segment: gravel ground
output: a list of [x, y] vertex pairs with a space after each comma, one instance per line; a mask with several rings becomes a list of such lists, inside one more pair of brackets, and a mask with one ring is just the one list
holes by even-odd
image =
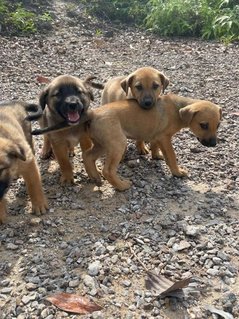
[[[42, 144], [42, 137], [35, 138], [36, 155], [39, 161], [45, 191], [49, 199], [50, 213], [39, 218], [30, 215], [30, 206], [23, 181], [19, 179], [13, 183], [8, 193], [9, 211], [7, 224], [0, 226], [0, 317], [4, 319], [44, 319], [78, 318], [78, 316], [66, 313], [49, 304], [44, 298], [56, 291], [73, 292], [88, 296], [104, 307], [101, 311], [80, 318], [105, 318], [171, 318], [220, 318], [205, 309], [208, 304], [232, 314], [234, 318], [239, 318], [238, 290], [239, 244], [238, 240], [239, 178], [238, 126], [239, 44], [226, 46], [220, 43], [186, 39], [163, 39], [135, 29], [118, 29], [114, 26], [83, 15], [81, 7], [70, 6], [57, 1], [51, 9], [56, 17], [53, 30], [48, 34], [29, 37], [0, 37], [1, 55], [0, 87], [2, 100], [19, 98], [35, 102], [42, 87], [35, 80], [39, 74], [50, 78], [67, 73], [84, 77], [93, 73], [102, 82], [115, 75], [127, 74], [140, 66], [152, 66], [164, 72], [172, 80], [167, 90], [186, 96], [208, 99], [220, 105], [223, 110], [223, 120], [219, 129], [219, 142], [216, 148], [209, 149], [204, 147], [185, 129], [173, 139], [179, 163], [190, 171], [188, 179], [179, 179], [172, 177], [163, 161], [153, 161], [147, 156], [138, 157], [134, 143], [129, 143], [126, 159], [120, 166], [120, 173], [133, 179], [133, 187], [124, 193], [116, 192], [106, 181], [100, 189], [89, 183], [82, 162], [80, 148], [73, 159], [76, 184], [71, 187], [60, 187], [59, 182], [59, 169], [55, 161], [40, 161], [39, 155]], [[192, 276], [194, 292], [179, 300], [175, 298], [157, 298], [152, 291], [146, 290], [144, 283], [146, 272], [142, 262], [148, 270], [155, 270], [173, 281]], [[99, 106], [100, 94], [96, 89], [94, 107]]]

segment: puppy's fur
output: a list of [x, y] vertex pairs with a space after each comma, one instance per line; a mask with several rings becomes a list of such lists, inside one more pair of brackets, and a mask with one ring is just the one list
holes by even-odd
[[47, 201], [43, 193], [39, 171], [34, 155], [31, 131], [31, 124], [25, 120], [27, 114], [26, 110], [35, 112], [37, 110], [37, 106], [18, 101], [14, 101], [12, 102], [4, 102], [0, 104], [0, 223], [3, 222], [6, 216], [6, 205], [4, 197], [8, 189], [13, 178], [17, 178], [19, 175], [23, 176], [32, 204], [32, 212], [39, 215], [45, 213], [48, 207]]
[[105, 164], [102, 172], [104, 177], [117, 189], [122, 191], [128, 189], [131, 185], [131, 181], [122, 178], [117, 175], [117, 169], [125, 150], [127, 142], [127, 138], [147, 141], [151, 143], [152, 152], [157, 152], [158, 146], [161, 150], [166, 162], [170, 169], [172, 174], [179, 177], [188, 175], [186, 171], [177, 165], [176, 156], [171, 143], [172, 136], [182, 128], [189, 127], [194, 134], [203, 145], [213, 148], [216, 144], [217, 129], [221, 119], [221, 108], [218, 106], [208, 101], [191, 99], [182, 97], [172, 94], [160, 96], [155, 106], [147, 111], [139, 107], [138, 103], [134, 100], [127, 100], [110, 103], [91, 111], [91, 119], [89, 132], [94, 144], [93, 148], [83, 152], [83, 158], [86, 170], [90, 178], [94, 180], [98, 186], [102, 183], [99, 173], [96, 168], [95, 162], [101, 155], [106, 155]]
[[[132, 73], [127, 76], [121, 76], [110, 79], [105, 85], [104, 89], [102, 93], [101, 103], [102, 105], [116, 101], [132, 98], [136, 99], [141, 108], [145, 109], [149, 109], [153, 107], [156, 103], [160, 94], [164, 92], [167, 87], [169, 83], [168, 79], [164, 74], [157, 70], [151, 67], [144, 67], [138, 69]], [[143, 155], [147, 154], [149, 152], [143, 141], [137, 141], [136, 144], [139, 153]], [[161, 158], [160, 154], [155, 154], [155, 158]]]
[[[91, 82], [94, 77], [88, 77], [84, 82], [77, 77], [66, 75], [55, 77], [41, 93], [39, 99], [43, 112], [42, 116], [39, 121], [41, 127], [57, 126], [63, 124], [66, 126], [70, 126], [68, 130], [56, 132], [44, 136], [44, 143], [41, 157], [44, 159], [49, 158], [53, 152], [59, 164], [62, 173], [61, 180], [61, 184], [68, 184], [74, 182], [72, 166], [68, 155], [73, 151], [75, 146], [80, 142], [83, 151], [91, 147], [91, 141], [84, 130], [84, 123], [87, 119], [87, 110], [93, 97], [91, 87], [96, 85]], [[33, 117], [29, 119], [36, 119], [37, 117]], [[38, 117], [42, 115], [40, 113]]]

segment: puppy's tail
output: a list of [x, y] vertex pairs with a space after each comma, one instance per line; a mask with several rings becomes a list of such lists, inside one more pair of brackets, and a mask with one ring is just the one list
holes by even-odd
[[104, 89], [104, 85], [102, 83], [98, 83], [91, 81], [97, 78], [95, 77], [97, 76], [88, 76], [84, 81], [84, 82], [94, 88], [96, 88], [102, 90]]
[[27, 112], [32, 112], [31, 114], [27, 115], [25, 119], [29, 121], [32, 121], [37, 120], [42, 116], [43, 112], [42, 108], [38, 105], [33, 103], [30, 103], [25, 105], [25, 108]]

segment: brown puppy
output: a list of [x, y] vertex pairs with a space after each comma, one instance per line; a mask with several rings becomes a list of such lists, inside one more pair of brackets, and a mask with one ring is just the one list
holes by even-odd
[[[121, 76], [110, 79], [105, 85], [104, 89], [102, 93], [101, 103], [102, 105], [116, 101], [123, 100], [127, 98], [132, 98], [136, 99], [141, 108], [146, 109], [150, 109], [155, 105], [160, 94], [164, 92], [169, 83], [168, 78], [162, 73], [155, 69], [151, 67], [144, 67], [138, 69], [134, 72], [127, 76]], [[136, 146], [140, 154], [145, 155], [149, 152], [143, 141], [137, 141]], [[154, 154], [154, 158], [161, 158], [160, 154]]]
[[151, 143], [152, 151], [156, 151], [160, 147], [166, 162], [170, 169], [172, 174], [179, 177], [187, 175], [186, 170], [177, 166], [176, 156], [171, 143], [172, 136], [182, 128], [189, 127], [202, 144], [209, 147], [216, 146], [216, 141], [217, 129], [221, 119], [221, 108], [209, 101], [197, 100], [182, 97], [172, 94], [159, 97], [156, 106], [146, 111], [138, 106], [138, 103], [134, 100], [127, 100], [110, 103], [91, 111], [91, 120], [89, 129], [89, 133], [94, 143], [94, 147], [82, 153], [86, 170], [90, 178], [94, 180], [98, 186], [102, 183], [99, 173], [96, 168], [95, 162], [101, 155], [106, 155], [105, 164], [102, 172], [104, 177], [117, 189], [122, 191], [128, 189], [131, 185], [131, 181], [125, 179], [121, 179], [117, 174], [117, 169], [125, 150], [127, 142], [127, 138], [147, 141]]
[[[73, 151], [75, 146], [80, 142], [82, 150], [85, 150], [91, 147], [91, 141], [84, 131], [84, 123], [87, 118], [87, 110], [93, 97], [91, 90], [92, 86], [96, 87], [98, 85], [91, 82], [94, 77], [88, 77], [84, 82], [77, 77], [67, 75], [63, 75], [57, 77], [51, 81], [45, 89], [41, 92], [39, 101], [43, 111], [43, 115], [39, 114], [41, 127], [60, 125], [63, 123], [67, 126], [71, 126], [67, 130], [56, 132], [54, 132], [44, 136], [44, 143], [42, 153], [42, 158], [45, 159], [51, 157], [52, 150], [60, 166], [61, 172], [62, 173], [61, 180], [62, 184], [74, 182], [72, 166], [68, 155]], [[35, 119], [38, 117], [34, 116], [29, 119]], [[80, 123], [80, 125], [75, 125]]]
[[48, 208], [47, 201], [43, 193], [39, 171], [34, 155], [31, 131], [31, 124], [25, 120], [27, 114], [26, 110], [33, 111], [37, 111], [37, 106], [32, 104], [28, 104], [18, 101], [11, 102], [0, 103], [0, 223], [4, 221], [6, 214], [6, 206], [4, 196], [13, 178], [17, 178], [19, 175], [23, 176], [32, 204], [32, 212], [39, 215], [45, 213]]

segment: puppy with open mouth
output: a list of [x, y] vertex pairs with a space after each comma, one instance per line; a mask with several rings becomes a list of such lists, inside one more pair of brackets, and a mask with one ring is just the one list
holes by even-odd
[[91, 141], [89, 137], [85, 132], [84, 128], [84, 124], [87, 119], [87, 111], [91, 101], [93, 101], [92, 87], [98, 88], [102, 88], [101, 84], [95, 83], [91, 81], [96, 77], [92, 76], [82, 80], [77, 77], [68, 75], [61, 75], [52, 80], [42, 92], [41, 92], [39, 100], [43, 113], [38, 115], [34, 114], [28, 118], [32, 120], [39, 118], [41, 128], [62, 125], [70, 127], [66, 130], [57, 132], [53, 132], [44, 136], [44, 142], [41, 157], [43, 159], [49, 158], [53, 152], [59, 164], [62, 173], [61, 180], [61, 184], [70, 184], [74, 182], [73, 171], [69, 156], [72, 151], [77, 144], [80, 143], [81, 149], [85, 150], [91, 147]]

